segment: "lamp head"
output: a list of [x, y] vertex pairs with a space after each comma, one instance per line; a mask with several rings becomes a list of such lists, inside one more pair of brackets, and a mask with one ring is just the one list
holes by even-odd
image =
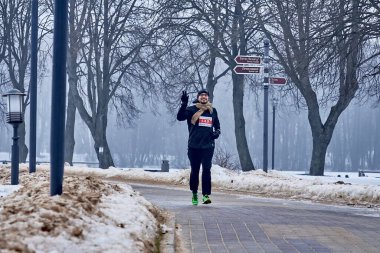
[[7, 103], [7, 123], [13, 124], [14, 123], [22, 123], [23, 121], [23, 110], [22, 112], [23, 106], [23, 97], [27, 95], [26, 94], [21, 92], [17, 89], [13, 89], [2, 95], [3, 97], [7, 97], [8, 98]]

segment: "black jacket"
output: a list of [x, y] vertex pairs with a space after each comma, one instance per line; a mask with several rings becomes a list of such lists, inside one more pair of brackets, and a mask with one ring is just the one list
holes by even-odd
[[[177, 116], [177, 120], [182, 121], [187, 120], [188, 127], [189, 133], [188, 148], [201, 148], [199, 149], [214, 148], [215, 144], [213, 135], [214, 129], [220, 131], [220, 124], [217, 113], [217, 111], [214, 107], [211, 115], [208, 110], [204, 112], [198, 120], [197, 120], [195, 125], [192, 125], [191, 121], [192, 117], [199, 109], [195, 105], [187, 107], [186, 108], [186, 104], [182, 104], [178, 112]], [[199, 125], [199, 120], [201, 119], [201, 125]]]

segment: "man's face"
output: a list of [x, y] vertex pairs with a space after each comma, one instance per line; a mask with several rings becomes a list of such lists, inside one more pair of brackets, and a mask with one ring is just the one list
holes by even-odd
[[208, 101], [209, 97], [207, 93], [201, 93], [198, 98], [199, 102], [203, 104], [206, 104]]

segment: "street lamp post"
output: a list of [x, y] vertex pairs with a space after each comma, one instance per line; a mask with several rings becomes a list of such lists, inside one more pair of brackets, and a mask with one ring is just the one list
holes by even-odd
[[68, 10], [68, 0], [54, 0], [54, 27], [53, 50], [52, 99], [51, 122], [50, 160], [51, 171], [50, 176], [50, 192], [51, 196], [62, 194], [63, 186], [64, 162], [64, 139], [66, 107], [66, 74], [67, 42]]
[[272, 170], [274, 170], [274, 161], [275, 155], [274, 157], [275, 149], [275, 114], [276, 108], [278, 104], [278, 99], [274, 97], [272, 100], [272, 104], [273, 108], [272, 110], [273, 112], [272, 129]]
[[30, 136], [29, 149], [29, 172], [32, 173], [36, 172], [36, 128], [37, 122], [36, 118], [37, 112], [37, 75], [38, 53], [38, 0], [31, 0], [32, 9], [31, 22], [31, 70], [30, 93], [30, 133], [29, 138]]
[[18, 138], [19, 140], [18, 131], [18, 127], [23, 121], [23, 98], [25, 94], [16, 89], [13, 89], [2, 96], [8, 98], [7, 103], [8, 107], [7, 108], [7, 115], [6, 122], [13, 125], [13, 138], [12, 136], [13, 142], [12, 148], [11, 175], [11, 185], [18, 185], [19, 181], [19, 153]]

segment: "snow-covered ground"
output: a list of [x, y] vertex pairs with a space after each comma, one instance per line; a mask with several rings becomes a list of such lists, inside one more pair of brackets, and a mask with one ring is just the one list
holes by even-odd
[[[357, 173], [328, 173], [322, 177], [308, 176], [301, 172], [286, 172], [271, 170], [267, 173], [260, 170], [245, 172], [228, 170], [213, 164], [212, 171], [212, 184], [214, 189], [227, 190], [248, 194], [280, 198], [310, 200], [321, 202], [354, 205], [363, 205], [369, 207], [376, 206], [380, 206], [380, 178], [373, 177], [376, 175], [359, 178]], [[72, 174], [76, 174], [91, 175], [103, 178], [107, 178], [144, 181], [154, 183], [161, 183], [169, 185], [177, 185], [187, 187], [189, 180], [190, 170], [170, 170], [170, 172], [149, 172], [139, 168], [129, 169], [124, 169], [112, 168], [105, 170], [68, 167], [65, 173]], [[347, 174], [350, 178], [344, 178]]]
[[[61, 196], [49, 197], [49, 165], [37, 166], [37, 173], [29, 174], [26, 165], [21, 165], [20, 186], [10, 186], [10, 166], [0, 166], [0, 240], [1, 252], [12, 252], [16, 251], [31, 252], [142, 252], [150, 252], [154, 250], [154, 242], [162, 226], [160, 222], [164, 219], [162, 212], [148, 202], [126, 183], [132, 180], [152, 184], [163, 184], [188, 188], [190, 170], [170, 170], [170, 172], [150, 172], [140, 168], [128, 169], [111, 168], [106, 170], [82, 167], [65, 167], [64, 190]], [[358, 173], [328, 173], [323, 177], [305, 176], [302, 172], [260, 171], [241, 172], [231, 171], [215, 165], [212, 168], [212, 177], [213, 189], [226, 190], [250, 195], [292, 199], [308, 200], [343, 205], [372, 207], [376, 208], [380, 207], [380, 179], [377, 174], [370, 174], [366, 177], [358, 177]]]
[[155, 252], [155, 242], [161, 226], [158, 221], [163, 219], [161, 212], [126, 184], [115, 185], [89, 176], [82, 177], [74, 176], [65, 176], [62, 196], [49, 196], [50, 189], [49, 174], [48, 170], [37, 167], [37, 173], [29, 174], [26, 167], [21, 165], [20, 178], [20, 186], [10, 186], [10, 167], [0, 166], [0, 252], [68, 252]]

